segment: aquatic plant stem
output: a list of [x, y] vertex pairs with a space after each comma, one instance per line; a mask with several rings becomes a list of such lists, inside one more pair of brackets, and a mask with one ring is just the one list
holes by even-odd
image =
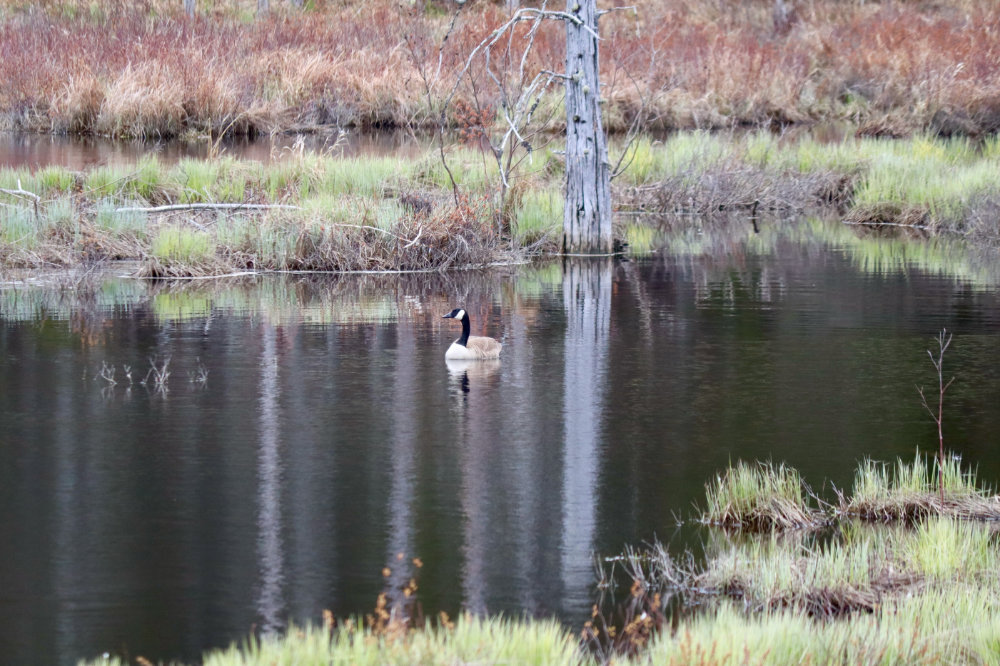
[[943, 360], [944, 354], [951, 342], [953, 336], [947, 333], [947, 329], [942, 329], [936, 338], [939, 346], [939, 352], [936, 360], [931, 350], [926, 350], [938, 374], [939, 386], [939, 396], [937, 413], [929, 406], [922, 387], [918, 387], [918, 391], [921, 397], [923, 406], [931, 415], [937, 425], [939, 441], [939, 485], [941, 502], [944, 503], [944, 457], [943, 434], [943, 399], [946, 391], [954, 380], [954, 376], [945, 384], [943, 380]]

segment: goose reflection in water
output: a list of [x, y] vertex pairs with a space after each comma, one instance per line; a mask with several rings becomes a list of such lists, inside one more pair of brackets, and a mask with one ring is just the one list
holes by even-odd
[[466, 360], [446, 359], [446, 363], [451, 380], [459, 387], [463, 393], [469, 393], [471, 385], [481, 385], [497, 375], [501, 365], [500, 360]]

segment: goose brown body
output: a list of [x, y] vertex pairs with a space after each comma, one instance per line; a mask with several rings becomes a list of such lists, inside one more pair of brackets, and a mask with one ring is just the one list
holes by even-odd
[[486, 360], [487, 359], [498, 359], [503, 345], [493, 338], [481, 336], [470, 336], [471, 327], [468, 313], [463, 309], [457, 308], [443, 317], [461, 320], [463, 327], [463, 335], [451, 345], [445, 355], [446, 359]]

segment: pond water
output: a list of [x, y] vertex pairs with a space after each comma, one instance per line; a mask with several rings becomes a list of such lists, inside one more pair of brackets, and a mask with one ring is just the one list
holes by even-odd
[[47, 135], [0, 130], [0, 167], [36, 169], [56, 165], [76, 170], [112, 163], [130, 164], [149, 154], [156, 154], [162, 163], [171, 164], [185, 158], [202, 159], [209, 158], [214, 150], [219, 154], [242, 159], [268, 162], [299, 148], [308, 151], [338, 155], [395, 156], [408, 159], [422, 155], [430, 144], [430, 137], [403, 131], [380, 132], [329, 132], [309, 134], [280, 134], [252, 138], [240, 137], [226, 139], [215, 145], [209, 140], [187, 142], [178, 140], [118, 141], [101, 137], [73, 135]]
[[[675, 551], [694, 546], [701, 533], [689, 523], [706, 481], [736, 459], [786, 461], [818, 489], [848, 486], [857, 461], [865, 456], [889, 459], [936, 447], [936, 428], [921, 406], [915, 385], [933, 386], [937, 379], [925, 352], [942, 326], [955, 333], [945, 372], [958, 378], [946, 397], [945, 440], [991, 484], [1000, 479], [1000, 313], [994, 267], [946, 244], [857, 237], [840, 226], [785, 223], [693, 229], [670, 239], [672, 249], [629, 260], [595, 259], [442, 275], [264, 276], [236, 281], [159, 284], [126, 279], [6, 276], [0, 292], [0, 644], [9, 663], [69, 663], [106, 652], [153, 659], [196, 658], [202, 650], [301, 621], [370, 611], [384, 585], [399, 588], [416, 573], [425, 614], [468, 610], [556, 616], [578, 629], [596, 598], [592, 558], [660, 537]], [[503, 359], [499, 363], [449, 364], [443, 358], [458, 325], [440, 316], [459, 304], [472, 313], [474, 330], [503, 340]], [[164, 369], [170, 376], [158, 384], [149, 367]]]
[[[405, 130], [367, 131], [333, 129], [329, 131], [301, 134], [287, 133], [250, 137], [231, 137], [214, 143], [207, 138], [195, 141], [169, 140], [124, 141], [95, 136], [77, 135], [41, 134], [12, 131], [0, 131], [0, 168], [21, 168], [38, 169], [53, 165], [79, 170], [110, 163], [130, 164], [154, 153], [162, 163], [171, 164], [183, 159], [203, 159], [211, 157], [213, 152], [238, 159], [259, 161], [266, 163], [298, 150], [341, 156], [392, 156], [404, 159], [418, 158], [434, 146], [434, 135], [426, 131], [414, 132]], [[782, 130], [781, 135], [784, 140], [791, 142], [807, 138], [824, 143], [838, 143], [853, 135], [855, 127], [841, 123], [822, 123], [815, 125]], [[622, 137], [611, 137], [612, 147], [616, 149]], [[646, 136], [661, 137], [667, 134], [653, 133]]]

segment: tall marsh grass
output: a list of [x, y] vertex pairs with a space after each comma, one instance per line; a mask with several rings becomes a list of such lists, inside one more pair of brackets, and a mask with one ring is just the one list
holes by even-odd
[[1000, 499], [991, 488], [980, 487], [973, 470], [962, 467], [960, 459], [950, 455], [945, 456], [942, 476], [944, 493], [943, 501], [938, 494], [938, 463], [936, 458], [929, 458], [918, 453], [911, 463], [900, 459], [893, 465], [865, 459], [856, 471], [852, 495], [840, 497], [839, 510], [845, 514], [872, 520], [910, 520], [929, 515], [941, 514], [972, 518], [1000, 518]]
[[[285, 635], [259, 638], [251, 637], [241, 644], [205, 653], [201, 662], [206, 666], [268, 666], [278, 664], [343, 664], [380, 666], [421, 664], [447, 666], [454, 664], [516, 664], [528, 666], [576, 666], [581, 663], [581, 656], [570, 633], [556, 622], [549, 620], [520, 620], [500, 617], [481, 618], [466, 613], [452, 623], [391, 636], [380, 635], [360, 622], [346, 622], [335, 627], [311, 624], [303, 627], [292, 627]], [[125, 662], [96, 660], [84, 663], [91, 665]]]
[[[1000, 624], [994, 620], [1000, 608], [1000, 555], [992, 522], [999, 515], [995, 500], [979, 489], [973, 473], [952, 461], [947, 471], [949, 501], [962, 496], [993, 503], [993, 513], [956, 512], [940, 504], [919, 515], [919, 522], [862, 522], [836, 509], [831, 529], [824, 531], [719, 532], [709, 539], [702, 557], [673, 558], [659, 543], [645, 557], [633, 558], [651, 570], [636, 578], [678, 592], [693, 610], [680, 616], [675, 631], [657, 633], [646, 650], [633, 659], [619, 659], [618, 663], [716, 664], [855, 663], [919, 664], [942, 663], [990, 663], [1000, 657]], [[866, 461], [859, 467], [854, 496], [847, 504], [901, 496], [926, 503], [938, 496], [927, 460], [918, 456], [913, 463], [901, 460], [889, 467]], [[763, 482], [750, 466], [731, 468], [728, 481], [707, 486], [710, 506], [721, 484], [730, 494], [769, 497], [781, 478], [795, 480], [766, 467], [772, 482]]]
[[556, 238], [561, 234], [563, 222], [563, 198], [561, 193], [553, 189], [533, 190], [523, 195], [519, 209], [516, 214], [514, 233], [522, 243], [532, 243], [548, 237]]
[[797, 471], [782, 464], [758, 463], [754, 465], [739, 461], [735, 466], [731, 466], [706, 486], [706, 506], [702, 514], [702, 520], [709, 524], [758, 530], [781, 529], [816, 525], [817, 518], [809, 505], [802, 481]]
[[617, 661], [621, 664], [716, 665], [722, 666], [746, 664], [779, 665], [804, 662], [822, 664], [887, 664], [992, 663], [1000, 659], [1000, 624], [997, 613], [1000, 608], [995, 592], [972, 586], [959, 585], [947, 589], [931, 591], [908, 598], [887, 600], [872, 612], [833, 622], [817, 622], [791, 608], [748, 615], [738, 602], [723, 603], [717, 610], [695, 615], [672, 636], [665, 632], [657, 635], [647, 651], [638, 658]]
[[160, 229], [152, 240], [150, 252], [153, 258], [162, 262], [195, 266], [208, 262], [214, 254], [214, 240], [208, 233], [174, 226], [168, 226]]
[[960, 457], [945, 455], [943, 474], [944, 499], [939, 498], [937, 457], [926, 457], [918, 451], [912, 462], [901, 459], [892, 464], [865, 459], [857, 467], [851, 495], [838, 491], [836, 506], [824, 504], [821, 509], [813, 508], [809, 501], [811, 494], [796, 470], [786, 466], [760, 462], [753, 464], [742, 461], [730, 466], [706, 486], [705, 508], [701, 512], [701, 520], [708, 524], [754, 531], [773, 531], [828, 523], [841, 516], [877, 521], [910, 522], [930, 516], [945, 516], [982, 519], [1000, 519], [1000, 497], [990, 488], [980, 487], [974, 470], [962, 466]]
[[23, 249], [33, 249], [41, 242], [42, 236], [49, 226], [45, 220], [37, 220], [31, 208], [19, 207], [0, 207], [0, 240], [5, 244]]
[[147, 229], [147, 217], [144, 213], [137, 211], [117, 212], [119, 205], [111, 199], [102, 199], [96, 203], [94, 221], [97, 228], [109, 234], [117, 236], [129, 234], [136, 237], [142, 237], [146, 235]]

